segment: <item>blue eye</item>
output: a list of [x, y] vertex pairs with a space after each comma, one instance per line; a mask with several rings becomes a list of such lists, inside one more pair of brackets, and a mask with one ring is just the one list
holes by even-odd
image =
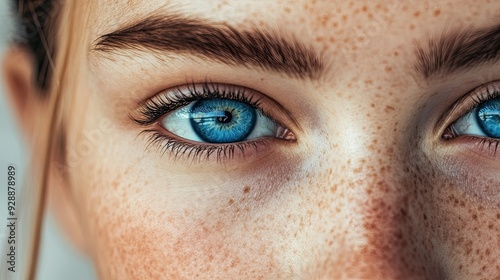
[[451, 128], [457, 136], [460, 135], [472, 135], [495, 138], [500, 138], [500, 98], [497, 98], [484, 102], [476, 107], [471, 112], [457, 120], [456, 122], [452, 124]]
[[280, 130], [281, 126], [273, 120], [263, 115], [261, 111], [246, 103], [230, 99], [220, 98], [210, 98], [195, 101], [174, 111], [165, 117], [161, 122], [165, 129], [178, 136], [193, 141], [209, 143], [234, 143], [261, 137], [276, 137]]
[[256, 110], [248, 104], [232, 100], [224, 99], [206, 99], [195, 102], [191, 109], [191, 113], [190, 122], [192, 127], [196, 133], [203, 141], [211, 143], [225, 143], [238, 142], [244, 140], [252, 131], [255, 126], [257, 115]]
[[487, 136], [495, 138], [500, 138], [500, 99], [497, 98], [479, 105], [477, 109], [477, 121], [484, 132]]

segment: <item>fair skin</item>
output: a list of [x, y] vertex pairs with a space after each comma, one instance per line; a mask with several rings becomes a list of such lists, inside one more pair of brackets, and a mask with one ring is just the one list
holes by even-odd
[[[93, 260], [100, 279], [488, 279], [500, 277], [500, 234], [500, 198], [495, 187], [500, 185], [498, 155], [478, 144], [480, 137], [457, 136], [452, 139], [443, 139], [446, 129], [467, 112], [467, 106], [456, 102], [478, 86], [500, 79], [500, 63], [495, 61], [425, 75], [416, 70], [416, 48], [429, 51], [429, 40], [449, 33], [491, 28], [499, 23], [500, 5], [495, 1], [407, 1], [263, 1], [167, 1], [95, 1], [88, 23], [73, 25], [87, 31], [88, 39], [78, 46], [85, 50], [85, 59], [71, 64], [83, 67], [74, 73], [79, 86], [72, 94], [74, 99], [66, 125], [67, 177], [51, 176], [51, 201], [63, 227], [71, 237]], [[245, 87], [257, 92], [268, 115], [293, 133], [294, 141], [272, 138], [231, 157], [174, 155], [174, 151], [160, 148], [162, 142], [148, 146], [148, 134], [139, 134], [149, 128], [165, 135], [173, 135], [157, 124], [139, 125], [131, 119], [140, 117], [139, 100], [147, 100], [182, 85], [206, 82]], [[151, 15], [161, 18], [173, 13], [219, 27], [229, 25], [240, 31], [256, 29], [278, 34], [290, 41], [297, 41], [320, 58], [322, 69], [309, 78], [254, 65], [229, 64], [185, 51], [159, 51], [139, 46], [97, 50], [94, 45], [101, 36], [138, 22]], [[36, 91], [31, 82], [28, 55], [13, 51], [6, 61], [7, 79], [21, 76], [29, 90], [10, 82], [13, 101]], [[23, 125], [29, 131], [31, 118], [43, 111], [44, 101], [14, 101]], [[460, 108], [450, 113], [454, 103]]]

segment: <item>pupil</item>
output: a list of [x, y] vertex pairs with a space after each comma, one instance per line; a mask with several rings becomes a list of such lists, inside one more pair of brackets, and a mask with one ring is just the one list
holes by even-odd
[[217, 122], [222, 123], [227, 123], [231, 122], [232, 118], [232, 114], [230, 112], [226, 111], [224, 111], [224, 116], [218, 117], [216, 118]]

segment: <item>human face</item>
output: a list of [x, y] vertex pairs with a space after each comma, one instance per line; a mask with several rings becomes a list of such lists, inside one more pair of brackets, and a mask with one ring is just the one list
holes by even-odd
[[[497, 1], [394, 1], [210, 1], [118, 0], [94, 2], [88, 26], [89, 37], [84, 70], [76, 76], [81, 85], [74, 94], [76, 101], [67, 124], [68, 178], [90, 252], [101, 279], [328, 279], [351, 278], [387, 279], [418, 278], [463, 279], [500, 277], [500, 236], [499, 157], [484, 136], [469, 136], [468, 125], [447, 129], [468, 113], [480, 95], [471, 90], [500, 79], [499, 42], [498, 17], [500, 6]], [[191, 96], [216, 89], [228, 93], [247, 88], [240, 96], [226, 94], [220, 98], [255, 101], [268, 118], [280, 123], [271, 135], [257, 136], [240, 144], [206, 144], [197, 139], [185, 139], [193, 124], [172, 113], [193, 100], [174, 103], [175, 90]], [[175, 109], [156, 108], [156, 115], [146, 110], [142, 102], [150, 103], [176, 105]], [[496, 46], [491, 59], [479, 61], [479, 51]], [[477, 39], [490, 29], [489, 42]], [[144, 28], [153, 22], [153, 28], [146, 32]], [[463, 63], [456, 62], [459, 54]]]

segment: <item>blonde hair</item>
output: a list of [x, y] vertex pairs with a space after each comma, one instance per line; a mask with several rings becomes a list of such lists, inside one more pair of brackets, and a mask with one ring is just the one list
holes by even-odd
[[[43, 105], [43, 116], [32, 120], [35, 122], [32, 141], [29, 145], [33, 147], [30, 151], [38, 151], [32, 156], [30, 177], [26, 181], [26, 186], [20, 196], [20, 200], [25, 208], [23, 221], [28, 229], [23, 231], [29, 241], [26, 250], [26, 269], [23, 279], [35, 279], [40, 246], [41, 234], [50, 175], [54, 170], [54, 163], [64, 161], [62, 134], [64, 124], [70, 116], [67, 109], [74, 105], [74, 93], [78, 87], [78, 78], [71, 73], [79, 73], [78, 68], [83, 67], [81, 63], [85, 57], [87, 49], [82, 47], [88, 43], [88, 35], [82, 27], [87, 25], [91, 5], [90, 1], [67, 0], [62, 3], [63, 0], [18, 0], [18, 10], [22, 25], [33, 24], [39, 34], [28, 38], [20, 36], [19, 44], [29, 48], [33, 53], [36, 59], [35, 66], [37, 79], [35, 83], [42, 96], [41, 101]], [[48, 13], [53, 15], [57, 14], [57, 18], [38, 18], [41, 7], [53, 11]], [[44, 48], [42, 53], [39, 48]]]

